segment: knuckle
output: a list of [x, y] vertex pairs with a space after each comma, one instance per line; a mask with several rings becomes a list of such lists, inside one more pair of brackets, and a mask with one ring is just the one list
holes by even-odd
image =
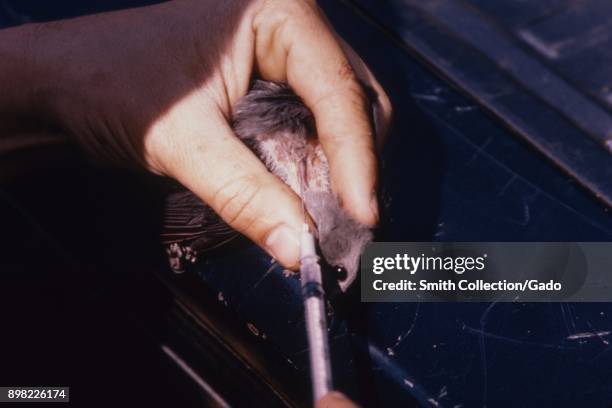
[[169, 170], [167, 164], [171, 163], [172, 159], [168, 156], [170, 152], [174, 151], [172, 144], [172, 142], [168, 136], [157, 132], [149, 132], [144, 139], [144, 157], [146, 166], [151, 170], [160, 173], [167, 174], [168, 170]]
[[344, 59], [339, 64], [338, 73], [338, 77], [341, 81], [345, 81], [348, 84], [358, 83], [359, 82], [356, 74], [353, 68], [348, 59]]
[[176, 141], [172, 136], [174, 132], [166, 126], [156, 124], [148, 131], [144, 138], [143, 149], [145, 165], [152, 171], [164, 175], [173, 175], [173, 168], [175, 163], [179, 163], [183, 160], [180, 158], [181, 152], [178, 148]]
[[316, 3], [310, 0], [295, 0], [291, 1], [267, 0], [263, 0], [260, 8], [255, 20], [256, 23], [283, 22], [298, 21], [306, 15], [311, 15]]
[[338, 109], [348, 109], [351, 111], [361, 111], [365, 112], [368, 105], [368, 99], [365, 92], [354, 76], [352, 79], [344, 79], [342, 82], [331, 87], [316, 100], [313, 107], [322, 113], [329, 112], [333, 112]]
[[338, 91], [338, 95], [345, 98], [350, 101], [357, 108], [361, 109], [365, 109], [369, 104], [369, 99], [367, 94], [363, 87], [352, 70], [350, 74], [345, 74], [343, 87], [342, 85]]
[[263, 32], [273, 35], [274, 39], [277, 41], [291, 37], [298, 38], [312, 32], [313, 27], [319, 27], [323, 21], [322, 14], [315, 0], [263, 0], [261, 5], [253, 20], [253, 24], [256, 32]]
[[242, 232], [249, 230], [258, 219], [256, 199], [262, 192], [263, 188], [260, 181], [255, 177], [248, 175], [245, 175], [233, 178], [222, 186], [214, 193], [211, 204], [216, 208], [219, 216], [233, 227]]

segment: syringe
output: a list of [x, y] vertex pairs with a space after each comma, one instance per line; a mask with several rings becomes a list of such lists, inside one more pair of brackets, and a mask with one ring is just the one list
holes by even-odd
[[317, 256], [314, 236], [309, 231], [308, 225], [304, 223], [301, 238], [300, 274], [305, 316], [306, 328], [309, 346], [310, 366], [313, 399], [314, 403], [332, 390], [332, 380], [325, 309], [325, 301], [319, 257]]

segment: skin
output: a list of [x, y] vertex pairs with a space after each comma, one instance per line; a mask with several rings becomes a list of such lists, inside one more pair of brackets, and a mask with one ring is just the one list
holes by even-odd
[[[158, 5], [43, 24], [32, 24], [0, 31], [0, 80], [4, 84], [0, 99], [1, 152], [26, 145], [47, 142], [65, 137], [81, 146], [94, 160], [123, 166], [144, 168], [158, 174], [175, 178], [205, 201], [229, 224], [269, 252], [286, 267], [296, 268], [299, 255], [298, 233], [303, 222], [300, 200], [287, 186], [271, 175], [257, 158], [234, 136], [227, 121], [237, 100], [246, 93], [253, 74], [267, 80], [287, 82], [314, 113], [320, 140], [329, 160], [333, 190], [353, 217], [370, 226], [379, 220], [376, 198], [377, 169], [374, 139], [369, 116], [370, 107], [359, 80], [377, 91], [385, 131], [391, 112], [389, 100], [364, 63], [335, 33], [314, 1], [235, 0], [229, 1], [178, 0]], [[33, 122], [58, 131], [54, 136], [32, 128]]]
[[[388, 98], [365, 64], [334, 31], [313, 0], [245, 0], [177, 0], [158, 5], [41, 24], [30, 24], [0, 31], [0, 148], [0, 155], [29, 147], [68, 141], [78, 144], [93, 160], [108, 164], [145, 169], [178, 180], [214, 209], [227, 223], [262, 247], [286, 267], [296, 268], [299, 256], [298, 233], [303, 222], [301, 201], [286, 185], [266, 170], [265, 166], [234, 136], [228, 122], [234, 105], [247, 92], [252, 77], [288, 83], [315, 115], [318, 135], [330, 165], [332, 187], [344, 207], [355, 219], [372, 226], [378, 222], [376, 148], [369, 113], [371, 108], [360, 83], [366, 84], [378, 94], [380, 133], [385, 132], [392, 112]], [[352, 406], [336, 393], [324, 401], [338, 402], [328, 406]]]
[[358, 406], [344, 395], [338, 392], [330, 392], [315, 403], [315, 408], [358, 408]]

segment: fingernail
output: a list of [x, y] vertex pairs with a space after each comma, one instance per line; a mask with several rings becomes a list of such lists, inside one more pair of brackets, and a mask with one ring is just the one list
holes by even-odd
[[329, 396], [327, 397], [332, 397], [336, 399], [339, 399], [344, 400], [348, 398], [343, 394], [337, 391], [332, 391], [327, 394]]
[[280, 263], [287, 267], [293, 267], [298, 265], [299, 261], [300, 251], [299, 236], [297, 232], [293, 229], [284, 224], [282, 224], [274, 229], [269, 235], [265, 243], [266, 248], [270, 255], [274, 257]]

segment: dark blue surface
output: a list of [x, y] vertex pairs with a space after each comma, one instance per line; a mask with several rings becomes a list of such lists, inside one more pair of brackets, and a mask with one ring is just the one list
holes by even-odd
[[[601, 304], [359, 304], [357, 298], [347, 304], [337, 300], [330, 338], [337, 386], [367, 405], [400, 406], [416, 399], [424, 405], [461, 406], [505, 405], [606, 406], [612, 401], [612, 357], [608, 335], [611, 328], [612, 305]], [[323, 3], [333, 23], [366, 60], [390, 93], [396, 109], [396, 124], [383, 158], [383, 188], [388, 199], [387, 218], [380, 239], [385, 240], [511, 241], [566, 240], [604, 241], [612, 239], [612, 220], [608, 212], [580, 188], [494, 122], [469, 100], [459, 95], [342, 6], [331, 1]], [[307, 376], [307, 350], [303, 331], [298, 280], [284, 276], [279, 267], [266, 274], [270, 261], [253, 247], [238, 256], [209, 258], [197, 268], [206, 282], [218, 290], [228, 307], [235, 309], [246, 324], [251, 325]], [[581, 333], [601, 333], [578, 339], [574, 338]]]
[[[612, 400], [612, 356], [609, 332], [612, 328], [612, 304], [360, 304], [356, 292], [334, 300], [330, 334], [335, 378], [339, 388], [368, 406], [404, 406], [417, 400], [424, 405], [457, 406], [576, 406], [608, 406]], [[322, 3], [337, 28], [366, 60], [388, 91], [396, 109], [396, 123], [384, 153], [382, 182], [385, 199], [385, 218], [380, 233], [380, 240], [507, 241], [608, 241], [612, 239], [612, 218], [607, 210], [528, 147], [499, 126], [471, 101], [460, 95], [341, 4], [330, 0]], [[298, 371], [308, 376], [307, 354], [298, 279], [286, 275], [255, 247], [228, 254], [220, 253], [203, 260], [196, 268], [206, 284], [219, 293], [219, 298], [257, 337], [263, 337]], [[65, 15], [71, 3], [63, 2], [45, 10], [47, 16]]]

